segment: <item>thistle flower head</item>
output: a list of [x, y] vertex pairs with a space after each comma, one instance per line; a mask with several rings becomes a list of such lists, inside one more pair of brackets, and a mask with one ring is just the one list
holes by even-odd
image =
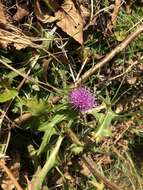
[[79, 87], [77, 88], [76, 88], [70, 92], [69, 97], [69, 101], [73, 107], [81, 111], [86, 111], [94, 107], [95, 104], [96, 106], [96, 103], [94, 95], [87, 89], [83, 87]]

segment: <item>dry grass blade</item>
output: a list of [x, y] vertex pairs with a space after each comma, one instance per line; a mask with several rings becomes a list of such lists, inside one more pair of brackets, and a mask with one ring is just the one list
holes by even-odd
[[28, 47], [37, 47], [39, 46], [33, 43], [31, 38], [25, 35], [20, 31], [19, 30], [15, 31], [8, 32], [10, 31], [6, 30], [3, 30], [5, 29], [0, 28], [0, 44], [3, 46], [7, 47], [8, 45], [13, 43], [16, 49], [18, 50]]

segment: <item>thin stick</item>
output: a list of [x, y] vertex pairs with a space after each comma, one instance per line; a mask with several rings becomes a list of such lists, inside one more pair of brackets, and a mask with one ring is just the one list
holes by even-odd
[[111, 21], [113, 25], [115, 25], [117, 20], [118, 13], [121, 5], [121, 0], [115, 0], [115, 5], [112, 15], [112, 17]]
[[32, 117], [32, 115], [29, 111], [28, 113], [25, 113], [20, 116], [14, 120], [13, 125], [12, 123], [11, 128], [16, 127], [19, 125], [20, 125], [24, 122], [25, 122]]
[[92, 174], [100, 180], [103, 181], [103, 182], [106, 186], [107, 187], [111, 190], [122, 190], [122, 189], [112, 182], [109, 181], [105, 176], [101, 175], [95, 167], [96, 166], [94, 161], [88, 156], [84, 155], [83, 154], [81, 158], [82, 160], [86, 165], [88, 168], [92, 173]]
[[4, 170], [7, 174], [8, 176], [11, 180], [17, 189], [18, 190], [23, 190], [23, 189], [17, 181], [11, 172], [5, 164], [0, 160], [0, 165]]
[[[116, 76], [109, 79], [109, 81], [115, 80], [116, 79], [120, 77], [125, 75], [126, 74], [131, 71], [132, 67], [138, 64], [139, 63], [138, 59], [137, 61], [133, 62], [133, 64], [132, 64], [122, 73]], [[143, 59], [143, 55], [140, 59], [141, 61]]]
[[[13, 67], [11, 66], [1, 59], [0, 58], [0, 63], [1, 63], [6, 67], [13, 71], [24, 78], [24, 82], [26, 80], [28, 80], [34, 83], [35, 84], [39, 84], [40, 87], [44, 89], [46, 89], [42, 86], [44, 85], [49, 87], [53, 89], [52, 90], [56, 91], [56, 92], [60, 90], [55, 87], [47, 83], [45, 83], [41, 81], [35, 81], [35, 79], [31, 78], [26, 74], [24, 74], [19, 71]], [[20, 88], [22, 87], [17, 87]]]
[[81, 74], [83, 69], [84, 69], [84, 67], [86, 64], [89, 58], [87, 57], [84, 61], [78, 73], [75, 81], [77, 81], [79, 78]]
[[76, 84], [73, 84], [77, 86], [78, 85], [84, 82], [92, 75], [100, 68], [102, 67], [110, 61], [119, 53], [129, 45], [137, 36], [143, 32], [143, 25], [141, 25], [132, 33], [122, 42], [117, 46], [102, 59], [92, 68], [91, 68], [81, 76], [78, 80], [77, 82], [76, 80]]
[[115, 4], [114, 9], [111, 15], [112, 15], [111, 19], [107, 25], [107, 29], [112, 33], [112, 30], [113, 28], [116, 24], [118, 15], [121, 5], [121, 0], [115, 0]]
[[91, 22], [93, 18], [94, 6], [93, 0], [91, 0], [91, 9], [90, 20]]
[[[85, 155], [81, 155], [82, 162], [83, 161], [86, 165], [89, 170], [90, 170], [92, 174], [100, 180], [104, 181], [103, 182], [106, 186], [107, 187], [111, 190], [122, 190], [122, 189], [117, 187], [117, 185], [112, 182], [112, 183], [104, 176], [101, 174], [100, 173], [96, 168], [95, 166], [95, 162], [88, 156], [88, 157]], [[80, 141], [76, 134], [70, 129], [68, 129], [67, 131], [66, 129], [66, 134], [68, 135], [72, 142], [78, 145], [83, 146], [84, 146], [84, 142]]]
[[96, 21], [98, 15], [103, 12], [108, 12], [114, 8], [114, 5], [113, 4], [108, 7], [104, 7], [104, 8], [99, 10], [93, 17], [91, 21], [90, 19], [90, 22], [84, 27], [84, 31], [88, 29], [90, 26], [94, 25], [94, 24]]

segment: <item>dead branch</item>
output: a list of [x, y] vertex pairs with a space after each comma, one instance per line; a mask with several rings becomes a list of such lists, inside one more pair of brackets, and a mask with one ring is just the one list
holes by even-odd
[[[111, 190], [123, 190], [115, 184], [116, 183], [111, 182], [97, 170], [95, 166], [96, 166], [94, 161], [93, 161], [91, 157], [85, 155], [85, 154], [80, 156], [82, 157], [81, 158], [83, 162], [84, 162], [91, 173], [100, 180], [103, 181], [103, 182], [106, 186], [108, 188]], [[73, 143], [78, 145], [79, 146], [85, 147], [84, 146], [84, 142], [83, 142], [80, 140], [79, 139], [75, 133], [70, 129], [66, 129], [66, 134], [68, 135], [70, 139]]]
[[13, 125], [12, 123], [11, 128], [16, 127], [19, 125], [20, 125], [25, 122], [32, 117], [32, 115], [29, 111], [28, 113], [25, 113], [20, 116], [14, 120]]
[[[137, 36], [143, 32], [143, 25], [139, 25], [141, 26], [138, 26], [136, 30], [132, 33], [122, 42], [117, 46], [102, 59], [93, 67], [91, 68], [86, 72], [75, 82], [74, 86], [77, 86], [81, 84], [82, 83], [83, 83], [91, 76], [100, 68], [102, 67], [110, 61], [119, 53], [129, 45]], [[73, 88], [73, 85], [72, 86]]]
[[116, 183], [111, 182], [104, 176], [100, 174], [100, 173], [96, 168], [95, 162], [93, 161], [91, 157], [84, 155], [83, 154], [81, 158], [82, 160], [86, 165], [87, 167], [91, 172], [92, 174], [100, 180], [103, 181], [103, 182], [106, 186], [108, 188], [111, 190], [123, 190], [115, 184]]

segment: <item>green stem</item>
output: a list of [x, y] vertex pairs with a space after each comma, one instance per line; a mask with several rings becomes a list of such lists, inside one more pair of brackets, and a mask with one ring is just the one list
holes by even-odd
[[54, 10], [49, 0], [41, 0], [44, 1], [49, 8], [49, 10], [50, 8], [53, 12]]
[[53, 151], [50, 155], [44, 166], [37, 176], [34, 182], [33, 181], [32, 189], [35, 190], [40, 190], [44, 181], [45, 178], [50, 169], [54, 166], [56, 157], [57, 155], [62, 142], [63, 138], [64, 137], [60, 136], [59, 137], [56, 144], [54, 149], [53, 150]]

